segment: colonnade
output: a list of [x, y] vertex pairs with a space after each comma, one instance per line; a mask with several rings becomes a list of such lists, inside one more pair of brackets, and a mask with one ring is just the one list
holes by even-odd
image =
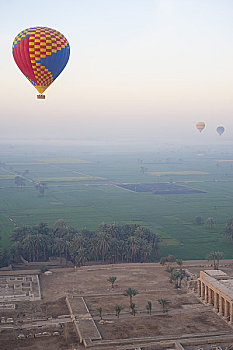
[[214, 286], [208, 284], [208, 282], [204, 281], [199, 278], [197, 281], [197, 293], [200, 299], [204, 302], [210, 305], [213, 305], [214, 309], [215, 313], [216, 312], [226, 320], [230, 322], [231, 323], [233, 323], [233, 301], [229, 298], [227, 297], [218, 290], [214, 288]]

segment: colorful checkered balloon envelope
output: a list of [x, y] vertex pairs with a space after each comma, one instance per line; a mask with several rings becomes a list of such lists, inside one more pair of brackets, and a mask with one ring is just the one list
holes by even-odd
[[12, 51], [14, 59], [19, 68], [26, 77], [34, 86], [41, 95], [47, 88], [48, 88], [64, 69], [68, 61], [70, 53], [70, 47], [68, 42], [64, 35], [53, 29], [45, 27], [35, 27], [33, 28], [29, 28], [22, 31], [17, 35], [13, 42]]

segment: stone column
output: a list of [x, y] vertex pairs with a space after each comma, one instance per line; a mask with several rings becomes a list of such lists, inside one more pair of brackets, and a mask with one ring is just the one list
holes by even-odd
[[230, 318], [229, 323], [232, 323], [233, 321], [233, 305], [231, 300], [230, 303]]
[[212, 304], [212, 291], [210, 287], [208, 287], [208, 303], [211, 304]]
[[201, 298], [203, 301], [204, 293], [204, 284], [201, 280]]
[[200, 284], [201, 284], [200, 280], [197, 280], [197, 293], [199, 298], [201, 294], [201, 288]]
[[207, 304], [208, 300], [208, 287], [209, 286], [205, 285], [205, 301]]
[[193, 283], [193, 289], [192, 289], [195, 294], [197, 287], [197, 282], [195, 280]]
[[219, 313], [222, 317], [223, 313], [223, 306], [222, 297], [223, 296], [219, 295]]
[[225, 298], [224, 301], [224, 319], [226, 319], [227, 321], [228, 315], [228, 302]]
[[214, 291], [214, 309], [217, 313], [218, 311], [218, 306], [217, 293], [218, 292]]

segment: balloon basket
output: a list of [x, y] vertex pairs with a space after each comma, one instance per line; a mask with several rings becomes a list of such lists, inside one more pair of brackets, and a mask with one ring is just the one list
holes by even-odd
[[45, 95], [41, 94], [39, 95], [37, 95], [37, 99], [45, 99]]

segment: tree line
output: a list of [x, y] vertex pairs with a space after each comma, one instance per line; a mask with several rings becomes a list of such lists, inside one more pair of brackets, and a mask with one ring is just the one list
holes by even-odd
[[48, 261], [50, 257], [55, 257], [64, 258], [77, 266], [81, 266], [88, 262], [116, 263], [119, 262], [152, 262], [157, 260], [159, 253], [159, 244], [160, 238], [158, 234], [143, 226], [135, 224], [130, 224], [120, 225], [116, 223], [110, 224], [103, 223], [98, 226], [97, 230], [93, 231], [83, 229], [79, 231], [69, 226], [63, 220], [59, 220], [50, 228], [47, 223], [41, 223], [37, 225], [29, 226], [16, 227], [11, 234], [12, 247], [8, 250], [0, 250], [0, 266], [4, 266], [21, 261], [35, 262]]

